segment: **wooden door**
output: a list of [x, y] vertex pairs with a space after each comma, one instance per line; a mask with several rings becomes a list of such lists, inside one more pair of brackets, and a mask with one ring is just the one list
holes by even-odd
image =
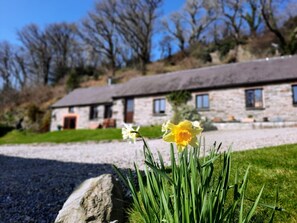
[[133, 98], [129, 98], [125, 100], [125, 116], [124, 121], [127, 123], [133, 123], [134, 109], [134, 100]]
[[76, 117], [64, 117], [64, 124], [63, 129], [75, 129], [76, 127]]

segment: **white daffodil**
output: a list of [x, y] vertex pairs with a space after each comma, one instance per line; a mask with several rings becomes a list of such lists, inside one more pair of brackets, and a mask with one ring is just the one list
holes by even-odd
[[132, 124], [128, 124], [124, 123], [124, 127], [122, 129], [122, 135], [123, 139], [128, 141], [130, 143], [134, 143], [136, 142], [137, 134], [138, 131], [140, 127], [139, 126], [135, 129], [134, 129]]
[[193, 121], [192, 124], [193, 127], [197, 129], [202, 129], [199, 121]]
[[168, 126], [170, 123], [169, 119], [168, 121], [162, 124], [162, 126], [161, 131], [164, 132], [165, 135], [169, 130]]

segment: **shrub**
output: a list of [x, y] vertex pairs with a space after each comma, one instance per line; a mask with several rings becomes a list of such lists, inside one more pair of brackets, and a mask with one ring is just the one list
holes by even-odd
[[14, 128], [10, 126], [2, 125], [0, 123], [0, 137], [4, 136], [5, 135], [9, 132], [13, 130]]
[[27, 106], [27, 110], [26, 115], [28, 117], [29, 121], [33, 123], [37, 121], [39, 116], [40, 111], [39, 107], [34, 104], [30, 104]]
[[204, 63], [212, 62], [212, 58], [210, 54], [210, 50], [209, 50], [205, 47], [200, 47], [199, 45], [197, 46], [192, 48], [192, 50], [190, 54], [192, 56], [196, 58], [197, 59], [198, 59]]
[[78, 74], [75, 70], [71, 70], [68, 77], [66, 84], [66, 89], [68, 92], [73, 90], [74, 89], [79, 87], [80, 85], [80, 78]]
[[185, 105], [187, 101], [189, 101], [191, 98], [191, 93], [187, 91], [176, 91], [171, 93], [166, 97], [168, 101], [171, 105], [174, 113], [172, 118], [172, 122], [175, 123], [176, 123], [180, 122], [183, 118], [180, 111], [180, 106]]
[[201, 116], [195, 107], [183, 103], [183, 104], [180, 105], [175, 107], [173, 110], [174, 110], [174, 114], [172, 120], [173, 123], [177, 123], [181, 121], [182, 120], [196, 121], [200, 121], [202, 128], [203, 126], [204, 131], [217, 130], [217, 129], [213, 124], [208, 118], [201, 118]]
[[49, 109], [43, 116], [40, 122], [39, 132], [48, 132], [50, 128], [51, 118], [51, 112]]

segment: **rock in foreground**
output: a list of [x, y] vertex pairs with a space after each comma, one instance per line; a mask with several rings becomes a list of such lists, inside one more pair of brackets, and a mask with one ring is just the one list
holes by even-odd
[[70, 196], [64, 204], [57, 217], [54, 223], [74, 223], [72, 222], [81, 223], [89, 222], [96, 223], [101, 223], [114, 221], [119, 223], [123, 222], [124, 210], [123, 203], [123, 199], [121, 187], [117, 181], [113, 178], [111, 174], [105, 174], [98, 177], [89, 179], [83, 182]]

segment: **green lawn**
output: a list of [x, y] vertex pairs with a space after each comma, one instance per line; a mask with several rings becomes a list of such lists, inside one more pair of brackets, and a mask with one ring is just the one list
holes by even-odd
[[[252, 150], [232, 153], [231, 176], [230, 184], [232, 184], [237, 168], [240, 176], [243, 176], [247, 167], [250, 166], [249, 179], [247, 193], [247, 197], [251, 199], [256, 198], [263, 185], [265, 186], [260, 202], [261, 204], [275, 205], [275, 201], [277, 188], [279, 188], [279, 202], [278, 206], [286, 210], [278, 213], [277, 211], [274, 222], [279, 223], [297, 223], [297, 144], [292, 145], [285, 145], [255, 150]], [[259, 205], [256, 213], [252, 222], [256, 223], [268, 222], [271, 216], [271, 209]], [[131, 223], [142, 222], [138, 212], [135, 210], [131, 210], [132, 214], [129, 219]]]
[[[23, 131], [12, 131], [1, 137], [0, 138], [0, 144], [17, 144], [40, 143], [48, 142], [55, 143], [80, 142], [87, 141], [118, 140], [122, 140], [121, 129], [115, 129], [111, 128], [109, 129], [83, 130], [67, 130], [59, 131], [44, 133], [34, 133]], [[160, 126], [151, 126], [147, 127], [141, 127], [140, 132], [145, 138], [157, 138], [162, 135]]]
[[[285, 145], [255, 150], [240, 152], [236, 152], [232, 154], [233, 166], [233, 175], [237, 167], [242, 174], [249, 164], [251, 167], [249, 177], [248, 193], [250, 197], [255, 197], [263, 185], [266, 185], [262, 197], [261, 202], [267, 204], [275, 204], [276, 190], [279, 187], [279, 206], [286, 210], [283, 212], [278, 212], [274, 221], [279, 223], [288, 222], [297, 222], [297, 144], [292, 145]], [[268, 209], [261, 209], [262, 214]], [[261, 219], [256, 222], [266, 222]]]

